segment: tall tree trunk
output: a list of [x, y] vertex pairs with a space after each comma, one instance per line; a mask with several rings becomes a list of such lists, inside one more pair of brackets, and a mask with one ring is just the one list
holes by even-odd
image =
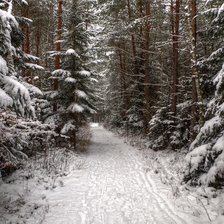
[[[136, 54], [136, 49], [135, 38], [134, 34], [131, 34], [131, 40], [132, 46], [133, 56], [135, 60]], [[131, 21], [132, 17], [131, 10], [130, 0], [127, 0], [128, 12], [129, 17], [129, 21]]]
[[189, 3], [188, 8], [189, 12], [188, 23], [190, 32], [191, 44], [191, 57], [192, 77], [192, 119], [191, 123], [192, 127], [192, 139], [194, 139], [196, 135], [194, 128], [197, 123], [197, 118], [199, 115], [199, 122], [200, 126], [202, 126], [204, 122], [204, 118], [203, 103], [201, 91], [200, 86], [198, 69], [197, 68], [197, 48], [196, 50], [197, 42], [197, 22], [196, 18], [197, 14], [197, 7], [196, 0], [190, 0]]
[[41, 36], [41, 28], [40, 21], [38, 21], [38, 24], [36, 32], [36, 56], [39, 57], [40, 57], [41, 53], [40, 52]]
[[173, 74], [172, 93], [172, 97], [171, 110], [174, 116], [176, 115], [177, 96], [178, 91], [178, 87], [179, 69], [179, 46], [178, 42], [179, 38], [179, 32], [180, 14], [180, 1], [178, 0], [176, 0], [175, 8], [175, 12], [174, 14], [174, 9], [173, 0], [171, 0], [171, 14], [172, 32], [173, 50]]
[[[26, 25], [22, 27], [22, 31], [25, 37], [22, 45], [22, 49], [25, 53], [30, 54], [30, 30], [29, 25]], [[25, 6], [24, 8], [23, 15], [25, 18], [30, 18], [29, 13], [29, 6]]]
[[124, 93], [123, 84], [124, 80], [123, 73], [123, 62], [122, 55], [122, 51], [120, 47], [119, 45], [118, 49], [119, 48], [118, 52], [119, 50], [119, 56], [120, 70], [120, 88], [121, 98], [123, 101], [124, 97]]
[[125, 95], [125, 101], [124, 99], [125, 105], [125, 114], [128, 110], [130, 105], [130, 98], [128, 86], [127, 72], [126, 63], [126, 47], [124, 42], [123, 47], [124, 45], [123, 60], [123, 71], [124, 83], [123, 83]]
[[146, 135], [148, 131], [148, 125], [151, 117], [150, 106], [150, 90], [149, 86], [150, 78], [150, 74], [149, 57], [149, 53], [150, 39], [149, 34], [150, 36], [150, 22], [149, 20], [151, 15], [150, 12], [150, 0], [147, 0], [146, 3], [146, 16], [147, 20], [145, 26], [145, 52], [144, 56], [145, 64], [144, 85], [144, 105], [143, 109], [144, 117], [144, 131]]
[[[59, 69], [61, 68], [60, 61], [60, 53], [59, 55], [61, 48], [62, 31], [62, 14], [63, 10], [62, 8], [63, 2], [62, 0], [58, 0], [58, 13], [57, 30], [57, 35], [56, 52], [55, 65], [55, 69]], [[53, 88], [53, 90], [57, 91], [59, 88], [59, 84], [58, 79], [54, 79]], [[53, 106], [53, 111], [57, 111], [57, 105], [56, 102]]]
[[138, 0], [138, 4], [139, 16], [140, 18], [143, 17], [143, 4], [142, 0]]
[[[51, 51], [49, 50], [54, 48], [54, 34], [53, 29], [54, 29], [53, 25], [54, 17], [54, 0], [52, 0], [50, 1], [49, 12], [48, 19], [48, 23], [47, 27], [49, 31], [47, 35], [46, 42], [49, 44], [46, 47], [46, 51]], [[49, 67], [48, 62], [49, 58], [48, 60], [47, 54], [45, 54], [45, 66], [48, 67]]]
[[124, 47], [124, 49], [121, 48], [121, 46], [120, 44], [118, 48], [119, 48], [119, 52], [120, 70], [120, 81], [121, 87], [120, 89], [121, 93], [121, 97], [124, 104], [124, 107], [122, 109], [122, 117], [124, 117], [129, 107], [129, 102], [130, 102], [129, 98], [129, 94], [127, 88], [126, 70], [126, 56], [124, 52], [125, 48], [125, 43], [121, 45]]
[[[22, 43], [22, 48], [25, 53], [29, 54], [31, 53], [30, 38], [30, 29], [29, 25], [25, 25], [22, 29], [22, 33], [23, 32], [25, 37], [24, 38], [23, 45]], [[26, 69], [23, 71], [25, 78], [26, 76], [26, 80], [28, 83], [32, 83], [31, 71]], [[29, 18], [30, 18], [30, 6], [25, 6], [23, 14], [24, 17]], [[26, 62], [29, 62], [27, 59]]]

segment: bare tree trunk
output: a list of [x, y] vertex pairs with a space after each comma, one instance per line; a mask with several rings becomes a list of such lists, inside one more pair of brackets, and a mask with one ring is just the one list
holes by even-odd
[[[25, 25], [25, 26], [22, 30], [24, 34], [24, 39], [23, 43], [22, 48], [25, 53], [29, 54], [31, 53], [30, 38], [30, 29], [29, 25]], [[26, 77], [26, 81], [29, 83], [32, 83], [32, 79], [30, 70], [25, 69], [23, 72], [25, 77]], [[27, 18], [30, 18], [30, 9], [29, 7], [31, 6], [25, 6], [23, 16]], [[29, 62], [27, 59], [26, 62]]]
[[42, 32], [41, 31], [41, 26], [39, 20], [38, 23], [36, 34], [36, 56], [39, 57], [40, 57], [41, 54], [40, 51], [41, 35]]
[[[57, 35], [56, 52], [55, 65], [55, 69], [59, 69], [61, 68], [60, 61], [60, 53], [59, 55], [61, 48], [62, 31], [62, 14], [63, 10], [62, 8], [63, 2], [62, 0], [58, 0], [58, 14], [57, 31]], [[54, 79], [53, 88], [53, 90], [57, 91], [59, 88], [59, 84], [58, 79]], [[57, 111], [57, 105], [56, 102], [53, 106], [53, 111]]]
[[150, 37], [149, 39], [150, 31], [150, 22], [149, 20], [151, 15], [150, 14], [150, 0], [147, 0], [146, 3], [146, 14], [147, 20], [145, 26], [145, 52], [144, 56], [145, 64], [144, 86], [144, 106], [143, 110], [144, 116], [144, 131], [146, 135], [148, 131], [148, 125], [151, 117], [150, 106], [150, 90], [149, 86], [150, 78], [150, 72], [149, 59], [149, 55]]
[[[204, 123], [204, 118], [203, 103], [201, 91], [200, 86], [198, 69], [197, 68], [197, 48], [196, 50], [197, 42], [197, 23], [196, 19], [197, 13], [197, 7], [196, 0], [189, 0], [188, 7], [189, 13], [188, 22], [190, 34], [191, 42], [191, 57], [192, 77], [192, 119], [191, 123], [192, 127], [192, 138], [195, 138], [196, 132], [195, 134], [194, 128], [197, 123], [197, 118], [199, 114], [199, 123], [201, 127]], [[199, 109], [199, 113], [198, 115], [198, 111]]]
[[[54, 0], [51, 0], [50, 3], [49, 9], [50, 11], [49, 10], [48, 24], [47, 29], [48, 27], [49, 32], [48, 32], [46, 41], [48, 44], [47, 49], [46, 47], [46, 51], [50, 51], [48, 50], [53, 49], [54, 45], [53, 30], [54, 28], [53, 24], [54, 18]], [[50, 66], [48, 64], [48, 58], [46, 53], [45, 60], [45, 65], [46, 67]]]
[[[134, 34], [131, 34], [131, 40], [132, 46], [133, 56], [135, 59], [136, 55], [136, 49], [135, 38]], [[128, 10], [129, 20], [131, 21], [132, 16], [131, 11], [131, 9], [130, 0], [127, 0]]]
[[124, 80], [123, 73], [123, 62], [122, 55], [122, 51], [120, 47], [119, 45], [118, 49], [119, 48], [118, 52], [119, 50], [119, 56], [120, 70], [120, 87], [121, 99], [124, 99], [123, 84]]
[[120, 45], [119, 48], [119, 52], [120, 70], [120, 79], [121, 89], [120, 87], [122, 101], [123, 101], [125, 105], [122, 109], [122, 117], [124, 117], [127, 110], [128, 110], [129, 104], [129, 96], [127, 88], [126, 70], [126, 56], [124, 50], [125, 50], [125, 44], [122, 44], [122, 45], [124, 48], [123, 50]]
[[138, 3], [139, 12], [139, 16], [140, 18], [143, 17], [143, 4], [142, 0], [139, 0]]
[[74, 150], [76, 150], [77, 142], [77, 135], [76, 131], [73, 131], [73, 146]]
[[[22, 28], [22, 31], [25, 37], [22, 45], [22, 50], [26, 53], [30, 54], [30, 29], [28, 25], [24, 25]], [[25, 6], [24, 8], [23, 15], [24, 17], [29, 18], [29, 6]]]
[[178, 42], [179, 38], [179, 33], [180, 7], [180, 1], [178, 0], [176, 0], [175, 8], [175, 12], [174, 14], [174, 9], [173, 0], [171, 0], [171, 16], [172, 30], [173, 48], [173, 77], [172, 92], [172, 96], [171, 111], [172, 111], [174, 116], [175, 116], [177, 111], [176, 112], [177, 99], [178, 87], [179, 69], [179, 46]]
[[126, 71], [127, 73], [126, 64], [126, 47], [124, 42], [123, 47], [124, 45], [123, 60], [123, 74], [124, 80], [123, 84], [125, 96], [124, 103], [125, 101], [125, 114], [129, 108], [130, 102], [130, 98], [128, 86], [128, 81]]

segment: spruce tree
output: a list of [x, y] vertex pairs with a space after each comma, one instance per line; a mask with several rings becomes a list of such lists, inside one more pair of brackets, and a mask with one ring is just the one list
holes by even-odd
[[207, 46], [208, 48], [207, 56], [203, 57], [199, 63], [200, 69], [203, 74], [203, 79], [204, 89], [208, 91], [205, 94], [209, 100], [207, 103], [206, 121], [196, 138], [191, 145], [190, 150], [192, 151], [187, 155], [189, 168], [185, 176], [186, 181], [190, 180], [191, 183], [196, 184], [203, 184], [217, 187], [223, 185], [224, 181], [224, 139], [224, 132], [223, 128], [224, 122], [224, 94], [223, 90], [224, 84], [224, 63], [223, 59], [224, 55], [224, 43], [223, 39], [224, 33], [224, 26], [223, 5], [222, 1], [217, 1], [209, 1], [207, 5], [207, 10], [203, 13], [206, 17], [207, 21], [209, 21], [209, 29], [202, 34], [206, 40], [212, 44]]
[[22, 67], [32, 66], [32, 64], [28, 64], [24, 63], [24, 58], [27, 57], [35, 59], [36, 58], [25, 54], [21, 49], [23, 39], [23, 35], [20, 28], [18, 20], [13, 16], [12, 12], [13, 6], [13, 1], [5, 2], [0, 4], [0, 69], [0, 89], [1, 93], [0, 98], [0, 106], [13, 106], [18, 115], [26, 117], [34, 117], [34, 112], [28, 90], [24, 86], [19, 80], [20, 72]]
[[59, 105], [58, 112], [60, 116], [60, 120], [59, 124], [61, 131], [61, 133], [68, 136], [73, 144], [74, 148], [76, 147], [76, 134], [80, 126], [82, 126], [87, 120], [87, 115], [96, 111], [92, 103], [94, 96], [90, 87], [91, 82], [92, 74], [85, 65], [88, 58], [87, 56], [88, 46], [88, 32], [85, 25], [84, 21], [83, 10], [79, 10], [84, 8], [81, 1], [73, 0], [69, 11], [68, 18], [66, 22], [66, 35], [64, 40], [63, 49], [61, 53], [61, 69], [58, 69], [53, 72], [53, 75], [58, 77], [59, 81], [59, 88], [57, 97], [57, 101]]

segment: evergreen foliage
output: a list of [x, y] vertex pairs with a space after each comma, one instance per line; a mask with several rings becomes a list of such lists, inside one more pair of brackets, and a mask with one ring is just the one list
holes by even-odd
[[[0, 6], [0, 171], [3, 177], [9, 174], [15, 169], [19, 167], [28, 157], [33, 155], [42, 148], [43, 151], [50, 146], [51, 139], [56, 135], [54, 128], [49, 125], [44, 125], [37, 121], [35, 122], [30, 120], [30, 118], [36, 118], [34, 107], [35, 107], [34, 99], [43, 95], [40, 89], [25, 81], [26, 78], [24, 72], [28, 69], [34, 70], [38, 69], [43, 70], [43, 67], [35, 64], [39, 59], [36, 57], [26, 53], [22, 50], [23, 34], [20, 25], [23, 21], [29, 21], [25, 18], [16, 17], [12, 14], [13, 10], [13, 1], [4, 1]], [[26, 0], [17, 2], [23, 6], [27, 4]], [[49, 146], [46, 141], [46, 136], [49, 141]]]
[[[33, 108], [31, 104], [31, 100], [27, 89], [22, 85], [16, 77], [20, 75], [18, 72], [19, 66], [18, 62], [22, 60], [20, 47], [22, 43], [22, 35], [21, 30], [17, 21], [15, 17], [11, 14], [12, 10], [12, 2], [6, 6], [0, 9], [0, 42], [1, 40], [0, 49], [0, 86], [2, 94], [1, 95], [1, 105], [9, 106], [13, 106], [17, 113], [22, 116], [29, 117], [34, 117], [34, 112]], [[7, 105], [3, 102], [8, 102]]]
[[86, 123], [88, 114], [95, 113], [95, 108], [93, 104], [94, 97], [93, 92], [90, 86], [93, 75], [84, 64], [87, 62], [88, 38], [88, 30], [86, 30], [85, 17], [80, 9], [84, 8], [81, 1], [73, 0], [71, 4], [68, 16], [66, 27], [67, 32], [64, 40], [63, 47], [63, 52], [61, 52], [61, 57], [62, 61], [61, 66], [62, 68], [54, 71], [52, 74], [59, 79], [60, 87], [56, 99], [59, 105], [58, 111], [60, 118], [60, 120], [58, 124], [61, 134], [68, 136], [73, 144], [74, 148], [76, 148], [76, 134], [78, 131], [80, 126], [84, 125]]
[[206, 121], [196, 138], [192, 143], [190, 148], [191, 152], [187, 155], [189, 168], [185, 176], [186, 181], [189, 181], [194, 184], [203, 184], [218, 187], [223, 186], [224, 180], [224, 133], [223, 129], [224, 121], [223, 117], [224, 111], [223, 93], [224, 81], [224, 63], [223, 58], [224, 54], [223, 47], [224, 42], [223, 40], [224, 20], [223, 5], [222, 1], [210, 1], [207, 6], [208, 9], [204, 13], [210, 23], [210, 29], [206, 32], [207, 38], [213, 42], [213, 47], [208, 51], [211, 53], [200, 62], [200, 67], [204, 72], [204, 82], [206, 87], [211, 86], [207, 92], [209, 101], [207, 105], [206, 116]]
[[[0, 1], [0, 119], [1, 149], [0, 161], [11, 161], [16, 167], [30, 152], [30, 147], [36, 151], [42, 144], [44, 149], [48, 147], [44, 139], [45, 134], [56, 145], [55, 135], [61, 145], [76, 149], [77, 139], [89, 120], [103, 121], [107, 127], [120, 128], [127, 134], [144, 136], [148, 147], [154, 150], [171, 150], [188, 152], [187, 159], [187, 169], [184, 180], [192, 184], [202, 184], [220, 187], [224, 182], [224, 133], [223, 129], [224, 121], [223, 83], [224, 67], [223, 61], [224, 53], [224, 10], [223, 0], [193, 1], [118, 0], [114, 1], [106, 0], [72, 0], [64, 1], [30, 0]], [[18, 139], [12, 140], [17, 134], [16, 129], [22, 129]], [[40, 144], [34, 147], [31, 142], [40, 139]], [[24, 119], [36, 118], [35, 123]], [[3, 132], [11, 134], [9, 139]]]

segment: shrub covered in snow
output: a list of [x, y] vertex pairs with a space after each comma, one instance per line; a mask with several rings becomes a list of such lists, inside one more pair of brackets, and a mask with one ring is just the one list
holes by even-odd
[[169, 148], [176, 150], [180, 149], [183, 147], [187, 147], [189, 141], [190, 135], [189, 136], [190, 120], [189, 112], [190, 110], [190, 104], [191, 103], [187, 102], [186, 103], [177, 105], [177, 114], [175, 118], [172, 115], [172, 113], [170, 113], [168, 108], [164, 107], [158, 110], [149, 123], [149, 134], [150, 138], [149, 147], [153, 149], [154, 150], [163, 150]]
[[219, 105], [218, 100], [216, 106], [213, 102], [207, 112], [215, 111], [214, 117], [205, 122], [204, 126], [201, 128], [200, 132], [190, 147], [191, 151], [186, 157], [188, 164], [188, 170], [185, 175], [185, 181], [189, 181], [193, 184], [202, 184], [214, 186], [218, 187], [219, 186], [223, 186], [224, 182], [224, 132], [223, 128], [224, 124], [224, 120], [223, 116], [224, 112], [222, 105], [223, 104]]
[[15, 113], [8, 110], [0, 110], [0, 163], [0, 170], [3, 176], [6, 175], [12, 171], [25, 161], [29, 156], [33, 156], [37, 153], [43, 152], [47, 152], [48, 148], [55, 144], [55, 139], [57, 135], [53, 130], [54, 127], [48, 124], [43, 124], [38, 121], [28, 121], [22, 118], [18, 119]]

